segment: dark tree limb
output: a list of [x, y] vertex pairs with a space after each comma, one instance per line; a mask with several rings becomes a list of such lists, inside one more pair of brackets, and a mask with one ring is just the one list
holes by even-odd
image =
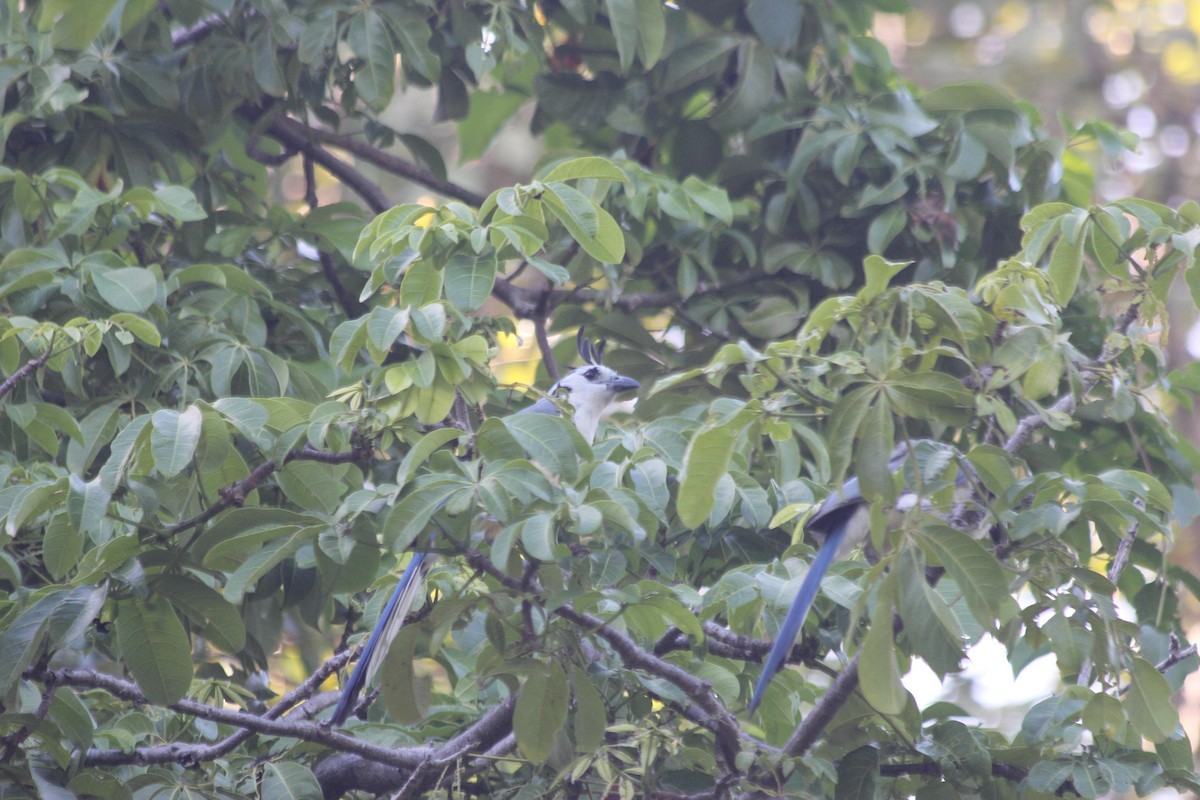
[[[281, 115], [276, 115], [263, 132], [280, 142], [286, 150], [301, 153], [349, 187], [364, 200], [372, 211], [378, 215], [394, 205], [382, 190], [354, 166], [339, 159], [309, 135], [309, 131], [300, 124]], [[263, 110], [244, 105], [240, 112], [245, 119], [255, 122], [263, 115]]]
[[[511, 735], [513, 713], [517, 696], [513, 694], [499, 702], [461, 733], [440, 745], [414, 748], [423, 752], [423, 757], [417, 762], [397, 770], [390, 762], [354, 753], [343, 753], [324, 759], [314, 771], [325, 798], [330, 800], [353, 790], [372, 792], [378, 794], [395, 792], [407, 786], [414, 791], [429, 791], [450, 777], [446, 768], [475, 754], [490, 753]], [[410, 777], [419, 772], [425, 775], [415, 784], [409, 784]]]
[[429, 170], [399, 158], [368, 143], [359, 138], [307, 125], [289, 117], [282, 116], [273, 121], [270, 135], [275, 136], [277, 132], [286, 132], [293, 141], [298, 137], [304, 137], [313, 142], [343, 150], [385, 171], [410, 180], [442, 195], [456, 199], [476, 207], [480, 206], [486, 197], [453, 182], [441, 180]]
[[[173, 525], [167, 533], [172, 536], [205, 523], [227, 508], [240, 507], [250, 493], [259, 487], [275, 472], [281, 467], [275, 460], [269, 460], [255, 468], [247, 477], [219, 490], [219, 500], [208, 508], [192, 517]], [[284, 460], [284, 464], [297, 460], [307, 460], [330, 464], [338, 464], [369, 461], [372, 456], [371, 447], [366, 444], [356, 445], [353, 450], [342, 452], [324, 452], [307, 446], [288, 453]]]
[[[209, 705], [188, 699], [182, 699], [167, 706], [169, 711], [236, 727], [251, 733], [259, 733], [317, 743], [335, 750], [354, 753], [364, 758], [402, 768], [413, 769], [427, 757], [427, 747], [384, 748], [335, 731], [327, 726], [305, 721], [273, 718]], [[150, 704], [137, 683], [93, 670], [68, 668], [55, 670], [36, 668], [26, 671], [25, 678], [42, 682], [52, 681], [60, 685], [103, 690], [119, 700], [139, 705]], [[115, 766], [125, 764], [163, 763], [190, 763], [198, 754], [215, 758], [200, 746], [177, 742], [171, 744], [131, 751], [91, 749], [83, 758], [86, 766]], [[330, 661], [340, 662], [349, 655], [340, 654]]]
[[28, 361], [14, 372], [0, 384], [0, 400], [11, 392], [24, 380], [30, 377], [47, 363], [52, 353], [52, 347], [47, 347], [44, 353], [37, 358]]

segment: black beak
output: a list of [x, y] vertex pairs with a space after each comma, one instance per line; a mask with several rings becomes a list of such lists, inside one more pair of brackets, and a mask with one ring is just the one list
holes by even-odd
[[632, 378], [618, 375], [608, 382], [608, 388], [614, 393], [618, 393], [631, 390], [635, 390], [640, 388], [640, 383]]

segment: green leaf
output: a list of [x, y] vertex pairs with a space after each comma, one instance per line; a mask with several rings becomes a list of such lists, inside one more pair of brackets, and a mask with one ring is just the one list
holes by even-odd
[[891, 602], [885, 602], [882, 595], [878, 601], [859, 654], [860, 687], [867, 702], [881, 714], [892, 716], [900, 714], [908, 703], [908, 694], [902, 685], [893, 632], [893, 608]]
[[401, 44], [402, 64], [406, 70], [411, 67], [414, 71], [431, 82], [437, 82], [442, 76], [442, 66], [440, 58], [431, 47], [431, 38], [435, 29], [434, 21], [430, 19], [430, 12], [417, 4], [410, 5], [398, 4], [379, 4], [374, 6], [384, 18]]
[[444, 285], [446, 298], [463, 312], [475, 312], [488, 300], [494, 284], [498, 268], [498, 263], [494, 252], [478, 256], [458, 254], [451, 258], [445, 268], [445, 281]]
[[110, 14], [117, 4], [117, 0], [89, 0], [85, 3], [74, 0], [48, 0], [42, 5], [38, 23], [39, 31], [52, 32], [51, 41], [54, 47], [66, 50], [82, 50], [95, 40], [103, 29]]
[[182, 698], [190, 687], [193, 675], [190, 643], [182, 625], [170, 605], [163, 601], [134, 597], [117, 602], [116, 631], [123, 661], [149, 702], [158, 705], [168, 705]]
[[891, 378], [885, 383], [885, 392], [894, 410], [906, 416], [951, 424], [964, 424], [973, 416], [975, 405], [975, 395], [964, 386], [961, 380], [941, 372], [918, 372]]
[[178, 475], [190, 464], [195, 454], [202, 428], [202, 414], [198, 406], [193, 405], [181, 412], [165, 409], [155, 412], [152, 417], [152, 427], [150, 443], [156, 467], [160, 473], [168, 477]]
[[219, 593], [189, 574], [158, 582], [154, 590], [171, 601], [192, 623], [202, 629], [205, 636], [222, 649], [231, 654], [240, 652], [246, 644], [246, 630], [240, 611]]
[[259, 800], [322, 800], [322, 793], [319, 783], [310, 769], [302, 763], [286, 761], [267, 761], [262, 768], [262, 775], [259, 791]]
[[157, 296], [158, 282], [153, 272], [141, 267], [124, 267], [116, 269], [107, 269], [97, 268], [92, 270], [92, 279], [97, 291], [105, 302], [118, 311], [138, 313], [145, 311], [154, 305]]
[[1047, 269], [1056, 302], [1061, 306], [1066, 306], [1074, 295], [1082, 271], [1084, 246], [1086, 237], [1082, 235], [1072, 237], [1066, 236], [1064, 223], [1064, 233], [1054, 248]]
[[628, 178], [625, 173], [606, 158], [595, 156], [589, 156], [569, 160], [558, 164], [541, 179], [545, 183], [584, 179], [604, 179], [622, 182], [628, 182]]
[[967, 111], [985, 109], [997, 109], [1014, 112], [1020, 110], [1012, 98], [992, 84], [981, 81], [966, 81], [938, 87], [926, 93], [921, 100], [922, 107], [929, 111]]
[[76, 523], [71, 520], [68, 514], [56, 514], [46, 527], [43, 542], [43, 561], [51, 577], [58, 580], [65, 576], [76, 566], [83, 551], [84, 533]]
[[518, 527], [518, 534], [523, 547], [530, 557], [542, 561], [552, 561], [556, 558], [555, 547], [555, 532], [552, 517], [545, 513], [539, 513], [521, 522]]
[[805, 7], [800, 0], [751, 0], [746, 7], [746, 16], [757, 35], [773, 50], [782, 54], [796, 47], [801, 32]]
[[394, 551], [406, 550], [426, 528], [430, 520], [452, 495], [462, 490], [463, 486], [457, 482], [444, 481], [425, 485], [409, 494], [391, 509], [384, 523], [384, 543]]
[[776, 74], [774, 55], [768, 47], [751, 40], [742, 43], [738, 50], [738, 82], [710, 119], [710, 125], [719, 132], [728, 134], [746, 127], [758, 118], [771, 102], [775, 92]]
[[567, 229], [570, 234], [589, 255], [601, 262], [613, 264], [620, 263], [626, 254], [624, 236], [615, 220], [607, 211], [594, 204], [578, 191], [564, 184], [556, 182], [547, 186], [547, 190], [542, 196], [544, 205]]
[[58, 687], [51, 703], [49, 718], [62, 733], [74, 744], [84, 750], [90, 747], [94, 740], [94, 735], [97, 728], [96, 722], [88, 708], [79, 698], [78, 694], [69, 687]]
[[513, 728], [519, 749], [524, 757], [536, 764], [544, 763], [549, 757], [556, 738], [566, 719], [569, 701], [568, 685], [565, 673], [557, 663], [541, 665], [528, 676], [517, 700], [513, 721]]
[[607, 714], [603, 699], [589, 675], [578, 667], [572, 666], [569, 673], [569, 681], [574, 701], [574, 742], [576, 751], [585, 754], [596, 752], [603, 746], [605, 733], [608, 723]]
[[753, 418], [749, 412], [743, 411], [720, 423], [702, 428], [689, 442], [685, 455], [677, 506], [680, 521], [689, 528], [696, 528], [707, 520], [715, 505], [717, 484], [728, 471], [731, 458], [738, 440]]
[[368, 8], [351, 17], [346, 36], [346, 43], [359, 59], [354, 72], [354, 86], [362, 100], [373, 109], [380, 110], [390, 101], [394, 91], [394, 80], [396, 53], [391, 38], [380, 14], [373, 8]]
[[1106, 738], [1113, 741], [1124, 741], [1128, 720], [1125, 709], [1117, 698], [1103, 693], [1096, 693], [1087, 703], [1080, 718], [1084, 726], [1097, 738]]
[[268, 574], [276, 565], [293, 556], [300, 547], [313, 541], [326, 526], [286, 530], [279, 532], [285, 534], [283, 538], [277, 538], [242, 562], [228, 578], [223, 589], [223, 595], [230, 603], [238, 604], [242, 603], [247, 592], [251, 591], [262, 577]]
[[968, 459], [985, 488], [994, 495], [1000, 497], [1005, 496], [1016, 480], [1016, 471], [1010, 462], [1006, 452], [998, 446], [984, 444], [975, 446], [968, 455]]
[[844, 476], [849, 466], [852, 455], [855, 451], [854, 443], [869, 411], [875, 395], [875, 389], [871, 386], [859, 386], [843, 396], [832, 412], [828, 440], [832, 473], [834, 477]]
[[428, 691], [423, 691], [425, 681], [418, 677], [414, 667], [416, 644], [423, 634], [418, 625], [408, 625], [399, 630], [389, 646], [380, 670], [380, 691], [389, 714], [401, 724], [416, 724], [421, 721], [429, 704]]
[[730, 55], [737, 47], [740, 40], [731, 34], [710, 34], [687, 42], [670, 53], [665, 62], [665, 76], [663, 82], [663, 91], [667, 93], [678, 92], [721, 72], [726, 68]]
[[733, 221], [733, 210], [725, 190], [705, 183], [693, 175], [689, 175], [681, 185], [682, 190], [686, 193], [689, 199], [710, 215], [718, 219], [727, 225], [731, 225]]
[[[156, 188], [153, 193], [159, 209], [165, 214], [180, 222], [198, 221], [206, 218], [208, 214], [200, 204], [191, 190], [186, 187], [178, 185], [167, 185]], [[221, 265], [241, 273], [242, 271], [230, 265]]]
[[380, 364], [386, 357], [395, 341], [402, 335], [409, 321], [409, 309], [391, 306], [375, 306], [368, 315], [366, 324], [367, 338], [371, 347], [373, 357], [378, 356], [375, 361]]
[[1127, 692], [1122, 700], [1131, 724], [1142, 737], [1154, 743], [1163, 742], [1173, 735], [1179, 723], [1178, 713], [1171, 701], [1172, 692], [1166, 679], [1149, 661], [1133, 656]]
[[574, 482], [578, 475], [578, 456], [586, 444], [573, 424], [557, 415], [529, 413], [511, 415], [502, 420], [504, 426], [517, 442], [533, 459], [541, 464], [554, 475], [569, 483]]
[[869, 407], [863, 419], [859, 444], [855, 452], [856, 471], [864, 497], [871, 499], [889, 499], [895, 496], [895, 481], [889, 466], [889, 459], [894, 446], [894, 424], [891, 412], [884, 403], [875, 403]]
[[632, 65], [639, 41], [637, 4], [632, 0], [605, 0], [609, 23], [615, 40], [618, 53], [621, 73], [627, 73]]
[[834, 794], [834, 800], [874, 800], [879, 776], [879, 757], [878, 748], [871, 746], [863, 746], [843, 756], [837, 766], [837, 781]]
[[7, 694], [23, 672], [41, 653], [46, 644], [54, 645], [73, 641], [94, 620], [107, 595], [103, 588], [83, 585], [70, 589], [57, 589], [41, 598], [9, 623], [0, 638], [0, 693]]
[[666, 21], [663, 3], [659, 0], [634, 0], [636, 11], [638, 42], [638, 53], [643, 66], [647, 71], [656, 65], [663, 52], [666, 36]]
[[942, 598], [926, 581], [923, 557], [919, 548], [906, 547], [898, 554], [896, 567], [899, 578], [896, 585], [898, 594], [898, 608], [904, 625], [905, 635], [916, 655], [920, 655], [939, 676], [957, 671], [964, 656], [963, 648], [965, 640], [961, 627], [950, 608]]
[[993, 554], [963, 532], [944, 525], [928, 525], [915, 535], [930, 562], [944, 567], [962, 591], [974, 617], [986, 629], [991, 629], [1006, 603], [1011, 603], [1003, 570]]
[[122, 329], [131, 333], [144, 343], [157, 348], [162, 342], [161, 334], [153, 322], [130, 313], [122, 312], [113, 315], [109, 320]]
[[468, 115], [459, 122], [457, 128], [460, 152], [459, 163], [465, 163], [481, 157], [496, 134], [521, 106], [528, 101], [528, 97], [513, 91], [497, 93], [482, 91], [475, 91], [470, 94]]
[[345, 470], [344, 465], [334, 465], [305, 460], [290, 462], [276, 473], [276, 478], [284, 494], [299, 507], [306, 510], [332, 514], [340, 504], [343, 488], [340, 476]]
[[463, 436], [463, 432], [455, 427], [434, 430], [424, 436], [408, 450], [397, 471], [395, 483], [401, 490], [408, 484], [418, 467], [422, 464], [437, 450], [447, 443], [457, 440]]
[[864, 260], [865, 285], [858, 295], [858, 299], [865, 304], [876, 298], [886, 289], [892, 278], [912, 263], [911, 261], [892, 262], [877, 255], [869, 255]]

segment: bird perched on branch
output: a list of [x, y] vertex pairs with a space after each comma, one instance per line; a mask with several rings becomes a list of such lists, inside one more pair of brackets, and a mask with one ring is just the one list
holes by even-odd
[[[854, 546], [864, 541], [869, 531], [870, 504], [863, 495], [857, 476], [853, 476], [824, 500], [805, 524], [805, 530], [822, 544], [812, 561], [763, 665], [762, 671], [753, 693], [749, 706], [751, 713], [758, 707], [771, 680], [782, 666], [797, 639], [824, 577], [834, 560], [844, 558]], [[894, 474], [906, 466], [911, 451], [905, 442], [895, 448], [888, 461], [888, 470]], [[919, 503], [918, 495], [907, 489], [896, 499], [893, 510], [897, 512], [907, 512]], [[919, 440], [914, 446], [927, 445], [945, 454], [945, 447], [930, 440]], [[961, 487], [966, 485], [965, 465], [960, 462], [956, 481]]]
[[[577, 350], [585, 363], [556, 382], [546, 395], [517, 414], [538, 413], [560, 415], [560, 406], [556, 399], [570, 406], [572, 419], [583, 438], [591, 445], [600, 421], [612, 412], [619, 395], [640, 388], [639, 382], [603, 365], [601, 361], [605, 345], [604, 339], [594, 343], [587, 339], [582, 326], [577, 335]], [[383, 611], [342, 691], [340, 700], [330, 720], [331, 725], [341, 725], [348, 718], [364, 688], [371, 683], [378, 668], [417, 597], [421, 595], [425, 578], [435, 559], [432, 553], [422, 551], [415, 553]]]

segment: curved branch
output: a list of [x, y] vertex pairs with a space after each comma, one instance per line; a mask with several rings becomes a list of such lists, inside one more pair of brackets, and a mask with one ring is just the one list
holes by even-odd
[[[324, 148], [310, 136], [308, 130], [281, 115], [277, 115], [265, 129], [265, 133], [279, 141], [286, 149], [301, 153], [348, 186], [363, 199], [374, 213], [381, 213], [394, 205], [384, 192], [373, 182], [353, 166], [341, 160]], [[247, 105], [238, 110], [243, 118], [253, 122], [258, 121], [264, 111]], [[293, 122], [293, 126], [286, 123]]]
[[429, 170], [399, 158], [355, 137], [311, 126], [289, 117], [280, 116], [271, 125], [272, 136], [275, 130], [286, 131], [293, 137], [300, 137], [345, 151], [385, 171], [407, 179], [445, 196], [460, 200], [470, 205], [478, 207], [485, 201], [485, 197], [453, 182], [441, 180]]
[[[335, 750], [354, 753], [370, 760], [401, 768], [413, 769], [429, 756], [430, 747], [384, 748], [334, 731], [327, 726], [308, 722], [283, 720], [212, 706], [186, 698], [165, 706], [170, 710], [180, 714], [238, 727], [252, 733], [261, 733], [318, 743]], [[140, 705], [150, 705], [141, 689], [136, 683], [92, 670], [65, 668], [57, 670], [31, 669], [23, 675], [29, 679], [85, 688], [100, 689], [121, 700]], [[135, 752], [89, 750], [83, 761], [87, 766], [108, 766], [143, 763], [152, 755], [159, 763], [190, 759], [194, 746], [181, 743], [172, 744]]]

